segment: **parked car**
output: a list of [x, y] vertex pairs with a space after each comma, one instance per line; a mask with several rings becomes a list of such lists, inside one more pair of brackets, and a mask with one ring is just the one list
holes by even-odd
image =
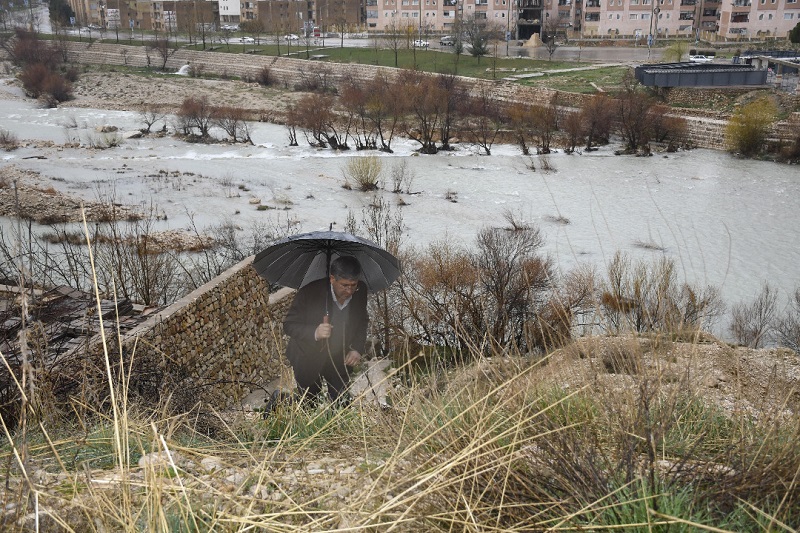
[[295, 41], [299, 40], [299, 36], [295, 34], [288, 34], [284, 36], [284, 39], [287, 41]]
[[710, 50], [701, 50], [691, 49], [689, 53], [689, 61], [692, 62], [705, 63], [714, 61], [716, 55], [716, 51]]
[[456, 42], [456, 38], [452, 36], [444, 36], [440, 38], [439, 43], [442, 46], [454, 46]]
[[414, 40], [413, 45], [415, 47], [419, 47], [426, 48], [429, 46], [429, 42], [426, 40], [417, 39], [419, 40]]
[[223, 30], [232, 31], [238, 31], [239, 29], [238, 25], [230, 24], [226, 24], [221, 26], [222, 31]]
[[255, 39], [251, 37], [245, 37], [247, 36], [238, 38], [238, 42], [245, 44], [251, 44], [255, 43]]

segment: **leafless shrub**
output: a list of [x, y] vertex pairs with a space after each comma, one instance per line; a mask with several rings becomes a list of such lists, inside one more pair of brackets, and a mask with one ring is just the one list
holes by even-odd
[[477, 238], [475, 252], [454, 247], [451, 243], [441, 242], [432, 245], [423, 253], [411, 253], [404, 263], [408, 265], [400, 284], [403, 305], [408, 315], [401, 326], [408, 339], [421, 346], [432, 345], [453, 350], [454, 357], [465, 352], [468, 346], [493, 347], [516, 346], [523, 350], [533, 349], [569, 335], [571, 315], [564, 304], [552, 299], [553, 275], [551, 262], [536, 254], [542, 242], [538, 227], [511, 232], [504, 229], [488, 228], [481, 231]]
[[754, 348], [758, 348], [768, 341], [770, 332], [776, 312], [777, 296], [777, 291], [765, 282], [753, 301], [749, 303], [740, 302], [733, 306], [731, 312], [731, 323], [729, 327], [729, 331], [738, 344]]
[[406, 159], [400, 159], [392, 164], [391, 172], [392, 188], [392, 192], [397, 193], [404, 192], [410, 195], [413, 182], [416, 176], [413, 170], [409, 168], [408, 163]]
[[202, 64], [193, 63], [195, 64], [190, 64], [188, 72], [190, 78], [199, 78], [203, 77], [205, 70], [205, 66]]
[[512, 231], [519, 231], [531, 229], [531, 225], [527, 222], [520, 220], [517, 215], [510, 209], [508, 208], [503, 210], [502, 215], [503, 219], [509, 224], [509, 229]]
[[643, 332], [696, 330], [707, 325], [722, 313], [723, 308], [717, 289], [710, 287], [700, 291], [686, 284], [678, 285], [676, 275], [676, 267], [673, 261], [664, 258], [652, 264], [643, 261], [633, 264], [628, 256], [618, 252], [607, 268], [607, 279], [601, 290], [598, 305], [602, 309], [601, 324], [614, 333], [628, 331]]
[[19, 142], [18, 138], [14, 134], [9, 131], [4, 129], [0, 129], [0, 148], [6, 151], [13, 151], [19, 147]]
[[553, 173], [557, 170], [546, 155], [542, 155], [544, 156], [539, 157], [540, 169], [545, 173]]
[[329, 147], [336, 150], [345, 150], [349, 149], [347, 142], [349, 131], [347, 124], [342, 124], [335, 110], [335, 100], [331, 95], [311, 94], [303, 97], [290, 112], [291, 130], [297, 127], [301, 129], [309, 145], [322, 148]]
[[800, 354], [800, 289], [796, 289], [794, 296], [789, 309], [778, 318], [776, 322], [775, 328], [778, 344], [789, 348]]

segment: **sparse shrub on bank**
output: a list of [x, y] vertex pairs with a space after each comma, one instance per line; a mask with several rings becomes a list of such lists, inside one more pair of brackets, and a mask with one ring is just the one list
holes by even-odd
[[677, 282], [676, 264], [667, 258], [650, 265], [642, 261], [634, 264], [628, 256], [618, 252], [608, 266], [606, 282], [602, 285], [598, 303], [601, 310], [599, 322], [603, 328], [612, 333], [631, 331], [641, 333], [663, 331], [668, 332], [697, 331], [710, 328], [725, 308], [715, 287], [699, 288]]
[[775, 331], [778, 344], [794, 350], [800, 356], [800, 289], [796, 289], [794, 294], [786, 311], [778, 317], [775, 327]]
[[777, 311], [777, 292], [768, 283], [764, 283], [760, 291], [751, 302], [738, 302], [731, 309], [731, 323], [729, 327], [729, 331], [738, 344], [755, 348], [761, 347], [768, 341]]
[[6, 151], [13, 151], [19, 147], [19, 141], [17, 137], [12, 133], [4, 129], [0, 129], [0, 148]]

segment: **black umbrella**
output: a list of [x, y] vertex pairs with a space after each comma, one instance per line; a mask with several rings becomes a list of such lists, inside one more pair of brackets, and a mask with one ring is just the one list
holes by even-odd
[[328, 277], [330, 262], [340, 256], [354, 256], [359, 262], [362, 269], [362, 277], [371, 292], [386, 289], [400, 274], [399, 261], [390, 253], [371, 241], [345, 232], [327, 231], [317, 231], [284, 238], [256, 255], [253, 266], [259, 274], [271, 283], [298, 289], [309, 282]]

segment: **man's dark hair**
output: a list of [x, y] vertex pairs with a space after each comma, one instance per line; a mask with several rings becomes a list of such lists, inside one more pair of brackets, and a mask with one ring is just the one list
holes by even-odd
[[342, 256], [331, 262], [330, 269], [330, 273], [334, 278], [339, 279], [357, 280], [360, 276], [362, 271], [360, 264], [353, 256]]

